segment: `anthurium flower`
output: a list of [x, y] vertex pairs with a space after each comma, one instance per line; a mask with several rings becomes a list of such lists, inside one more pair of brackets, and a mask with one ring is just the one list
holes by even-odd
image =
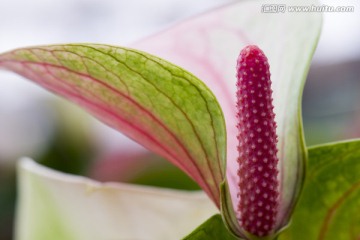
[[[230, 5], [181, 23], [173, 28], [138, 43], [132, 46], [150, 53], [128, 48], [94, 44], [72, 44], [43, 46], [19, 49], [0, 55], [0, 67], [15, 72], [32, 80], [44, 87], [80, 105], [102, 121], [125, 134], [150, 150], [166, 158], [184, 171], [198, 183], [221, 211], [229, 229], [235, 236], [245, 239], [273, 239], [288, 223], [302, 186], [306, 151], [304, 145], [300, 108], [301, 94], [309, 64], [318, 38], [321, 25], [321, 17], [316, 13], [295, 13], [267, 14], [261, 13], [263, 1], [249, 1]], [[273, 187], [278, 189], [272, 197], [277, 199], [271, 208], [276, 210], [268, 227], [260, 223], [264, 231], [252, 228], [247, 222], [246, 215], [245, 198], [241, 188], [243, 175], [252, 168], [242, 168], [242, 146], [238, 149], [239, 141], [237, 137], [245, 122], [236, 117], [243, 112], [237, 105], [236, 64], [239, 51], [249, 44], [257, 44], [266, 54], [271, 71], [273, 97], [274, 118], [268, 119], [268, 123], [277, 127], [271, 128], [274, 147], [272, 155], [276, 164], [272, 177], [274, 181]], [[314, 2], [295, 1], [291, 3], [310, 4]], [[177, 64], [173, 64], [148, 53], [154, 54]], [[239, 67], [238, 75], [244, 74]], [[253, 176], [249, 181], [260, 184], [254, 180]]]
[[[287, 225], [301, 189], [303, 179], [305, 159], [307, 154], [302, 129], [301, 106], [301, 94], [305, 79], [321, 28], [321, 15], [312, 13], [301, 13], [267, 14], [261, 13], [261, 7], [266, 7], [266, 2], [255, 1], [242, 3], [227, 9], [221, 9], [196, 19], [192, 19], [173, 28], [164, 33], [156, 35], [136, 44], [135, 46], [169, 60], [189, 70], [205, 82], [215, 95], [224, 113], [227, 132], [227, 180], [222, 186], [222, 208], [224, 216], [234, 234], [244, 237], [247, 235], [240, 226], [235, 212], [238, 205], [238, 164], [237, 160], [239, 156], [237, 134], [236, 81], [234, 64], [237, 60], [240, 49], [247, 45], [257, 43], [264, 51], [269, 61], [272, 79], [273, 101], [278, 140], [277, 144], [279, 163], [278, 167], [279, 173], [278, 177], [280, 186], [279, 207], [275, 227], [278, 231]], [[317, 4], [313, 1], [293, 1], [293, 5]], [[288, 2], [277, 2], [285, 7]]]

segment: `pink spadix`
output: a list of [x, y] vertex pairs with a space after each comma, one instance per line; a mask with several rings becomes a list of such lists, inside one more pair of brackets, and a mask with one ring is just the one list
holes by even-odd
[[237, 97], [238, 137], [239, 143], [238, 148], [239, 154], [238, 161], [239, 165], [238, 174], [240, 179], [238, 184], [239, 188], [238, 197], [239, 224], [248, 232], [256, 236], [262, 237], [274, 233], [279, 201], [279, 192], [277, 146], [276, 124], [274, 119], [275, 115], [273, 111], [271, 83], [268, 60], [263, 52], [257, 46], [251, 45], [246, 47], [241, 52], [237, 64]]

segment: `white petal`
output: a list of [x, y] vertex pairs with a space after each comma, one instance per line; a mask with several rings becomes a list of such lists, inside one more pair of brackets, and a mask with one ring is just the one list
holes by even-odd
[[194, 192], [180, 191], [150, 187], [143, 187], [134, 185], [117, 183], [101, 183], [86, 178], [58, 172], [42, 166], [29, 159], [22, 159], [19, 164], [19, 196], [17, 214], [16, 240], [92, 240], [144, 239], [148, 240], [181, 239], [218, 210], [203, 192]]

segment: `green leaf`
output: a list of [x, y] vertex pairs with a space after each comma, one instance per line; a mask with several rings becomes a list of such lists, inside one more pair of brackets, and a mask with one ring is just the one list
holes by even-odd
[[127, 48], [104, 45], [90, 44], [69, 44], [61, 45], [43, 46], [19, 49], [0, 55], [0, 67], [17, 73], [30, 79], [44, 87], [80, 105], [102, 121], [125, 134], [154, 152], [166, 158], [190, 175], [208, 194], [219, 207], [219, 185], [223, 181], [225, 172], [226, 138], [225, 125], [222, 111], [216, 99], [210, 90], [196, 77], [183, 69], [166, 61], [146, 53]]
[[213, 216], [201, 225], [196, 229], [189, 235], [186, 237], [182, 239], [185, 240], [207, 240], [212, 239], [231, 240], [235, 240], [239, 238], [235, 238], [232, 234], [231, 235], [224, 224], [223, 219], [222, 221], [221, 215], [218, 214]]
[[[214, 93], [218, 100], [224, 113], [227, 132], [227, 180], [231, 194], [233, 205], [237, 207], [238, 179], [237, 172], [238, 168], [237, 133], [236, 104], [236, 81], [235, 68], [238, 55], [243, 47], [250, 44], [258, 45], [268, 57], [272, 81], [274, 111], [276, 115], [278, 142], [280, 164], [281, 188], [280, 198], [281, 203], [277, 228], [281, 228], [288, 222], [302, 186], [304, 169], [306, 157], [306, 151], [302, 128], [301, 106], [301, 99], [302, 91], [313, 54], [321, 31], [322, 19], [321, 13], [300, 12], [292, 13], [288, 12], [273, 14], [262, 12], [262, 8], [270, 1], [254, 1], [239, 1], [183, 22], [174, 27], [139, 42], [133, 46], [165, 58], [187, 69], [203, 80]], [[291, 5], [305, 5], [320, 4], [315, 0], [292, 0]], [[289, 4], [288, 0], [279, 0], [276, 4]]]
[[295, 210], [290, 227], [286, 230], [284, 234], [279, 236], [279, 240], [352, 240], [360, 238], [360, 216], [359, 212], [360, 206], [360, 140], [355, 141], [335, 143], [320, 146], [309, 148], [309, 159], [306, 180], [301, 198]]
[[218, 211], [208, 197], [202, 192], [190, 192], [151, 187], [142, 187], [129, 184], [113, 183], [102, 183], [82, 177], [62, 173], [42, 166], [29, 159], [22, 159], [18, 166], [18, 203], [16, 229], [16, 240], [93, 240], [128, 239], [153, 239], [159, 240], [180, 239]]

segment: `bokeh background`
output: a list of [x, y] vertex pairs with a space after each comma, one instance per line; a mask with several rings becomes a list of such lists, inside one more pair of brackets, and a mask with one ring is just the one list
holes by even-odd
[[[159, 157], [151, 154], [127, 138], [100, 123], [75, 106], [49, 93], [16, 75], [0, 71], [0, 240], [12, 240], [14, 208], [16, 200], [16, 162], [19, 157], [30, 156], [43, 164], [65, 172], [84, 175], [103, 181], [121, 181], [184, 189], [198, 189], [198, 186], [180, 171]], [[54, 43], [81, 42], [90, 42], [125, 45], [165, 28], [187, 17], [233, 1], [227, 0], [130, 0], [27, 0], [0, 0], [0, 52], [24, 46]], [[322, 0], [321, 4], [336, 6], [355, 6], [355, 13], [325, 13], [323, 32], [309, 74], [303, 97], [303, 117], [307, 145], [319, 144], [328, 142], [360, 137], [360, 2], [356, 0]], [[122, 149], [132, 149], [125, 156]]]

